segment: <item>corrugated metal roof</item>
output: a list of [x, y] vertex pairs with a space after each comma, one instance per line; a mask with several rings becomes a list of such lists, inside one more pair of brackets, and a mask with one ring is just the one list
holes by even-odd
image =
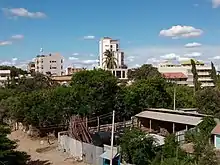
[[158, 111], [159, 112], [150, 110], [148, 111], [144, 111], [136, 115], [136, 117], [146, 118], [151, 119], [163, 121], [178, 123], [183, 124], [191, 125], [195, 126], [199, 124], [202, 120], [202, 117], [198, 116], [193, 116], [189, 114], [186, 113], [180, 114], [169, 112], [169, 114], [167, 110], [166, 112]]
[[214, 135], [220, 135], [220, 124], [217, 124], [215, 128], [213, 129], [211, 133]]

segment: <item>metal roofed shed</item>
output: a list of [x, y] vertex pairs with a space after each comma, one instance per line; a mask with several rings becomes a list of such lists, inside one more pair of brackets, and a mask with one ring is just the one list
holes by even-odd
[[138, 124], [140, 128], [142, 127], [148, 132], [154, 133], [158, 133], [164, 136], [168, 133], [174, 133], [180, 131], [187, 130], [194, 127], [198, 125], [206, 115], [204, 115], [197, 113], [186, 112], [178, 110], [162, 109], [157, 109], [149, 108], [144, 111], [134, 116], [138, 118]]
[[136, 117], [150, 118], [152, 119], [165, 121], [172, 122], [176, 123], [185, 124], [196, 126], [197, 125], [202, 121], [202, 117], [195, 116], [191, 116], [191, 113], [184, 112], [180, 113], [171, 113], [176, 111], [172, 110], [174, 111], [159, 111], [147, 110], [149, 111], [144, 111], [136, 115]]

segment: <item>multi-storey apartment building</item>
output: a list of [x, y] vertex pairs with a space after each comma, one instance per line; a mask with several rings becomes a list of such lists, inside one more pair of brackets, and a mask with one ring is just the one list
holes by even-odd
[[99, 42], [99, 67], [103, 69], [108, 69], [106, 66], [104, 62], [105, 61], [105, 57], [104, 53], [108, 50], [109, 50], [114, 53], [114, 56], [116, 60], [116, 67], [114, 69], [110, 69], [115, 76], [120, 79], [127, 79], [127, 68], [124, 62], [124, 51], [123, 53], [120, 49], [120, 44], [119, 40], [112, 40], [114, 39], [107, 37], [103, 37]]
[[[170, 81], [175, 82], [178, 84], [183, 85], [187, 85], [192, 87], [194, 86], [193, 82], [193, 78], [191, 61], [185, 61], [179, 64], [174, 64], [171, 62], [166, 62], [159, 64], [158, 69], [159, 72], [162, 73], [165, 78]], [[201, 88], [202, 87], [214, 86], [213, 80], [210, 75], [212, 67], [208, 65], [205, 65], [203, 62], [195, 60], [197, 73], [198, 75], [198, 80], [201, 84]]]
[[50, 74], [56, 76], [54, 75], [60, 76], [64, 74], [64, 67], [63, 69], [64, 58], [59, 54], [50, 54], [48, 55], [38, 55], [35, 59], [35, 72], [38, 72], [44, 74]]

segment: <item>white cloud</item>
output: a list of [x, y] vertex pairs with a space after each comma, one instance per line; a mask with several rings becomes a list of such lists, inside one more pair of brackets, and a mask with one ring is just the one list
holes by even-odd
[[169, 29], [165, 29], [161, 30], [159, 34], [160, 36], [169, 37], [174, 38], [172, 39], [187, 38], [198, 37], [198, 36], [202, 35], [203, 31], [201, 29], [197, 29], [191, 26], [186, 26], [176, 25], [178, 26], [173, 26]]
[[9, 16], [16, 17], [21, 17], [36, 18], [45, 18], [46, 16], [46, 14], [42, 12], [31, 12], [24, 8], [4, 8], [2, 9], [5, 14]]
[[[127, 49], [124, 49], [125, 55], [125, 59], [127, 55], [128, 56], [135, 56], [134, 61], [130, 62], [128, 61], [127, 60], [125, 64], [131, 67], [135, 66], [137, 64], [141, 65], [145, 63], [145, 62], [155, 64], [153, 63], [158, 63], [163, 61], [167, 58], [171, 59], [176, 57], [176, 60], [180, 61], [184, 61], [189, 59], [193, 57], [192, 56], [198, 60], [201, 60], [206, 61], [212, 57], [219, 56], [220, 49], [220, 45], [203, 45], [202, 47], [198, 47], [190, 49], [187, 49], [181, 46], [169, 45], [171, 46], [152, 46], [148, 45], [150, 46], [140, 47], [135, 47]], [[220, 60], [213, 60], [214, 64], [220, 66]], [[198, 56], [198, 53], [201, 53], [201, 56]], [[192, 57], [187, 57], [189, 56], [190, 53]], [[187, 54], [188, 56], [185, 55]]]
[[193, 4], [194, 7], [198, 7], [200, 5], [198, 4]]
[[220, 0], [212, 0], [212, 7], [214, 8], [218, 8], [220, 5]]
[[84, 36], [83, 39], [87, 40], [91, 40], [95, 39], [95, 36], [91, 35], [87, 35], [89, 36]]
[[134, 61], [135, 56], [129, 56], [125, 59], [130, 62]]
[[14, 39], [19, 40], [24, 38], [24, 36], [20, 34], [16, 34], [18, 35], [14, 35], [10, 38]]
[[4, 61], [0, 63], [0, 65], [4, 65], [5, 67], [5, 65], [10, 66], [12, 65], [12, 62], [8, 61]]
[[191, 52], [193, 53], [188, 53], [183, 56], [190, 57], [199, 57], [203, 54], [199, 52]]
[[0, 46], [12, 45], [11, 44], [13, 43], [10, 41], [0, 41]]
[[195, 42], [191, 43], [188, 43], [184, 46], [187, 48], [191, 48], [198, 47], [202, 46], [202, 44]]
[[73, 57], [69, 57], [69, 60], [78, 60], [80, 58]]
[[19, 59], [17, 58], [12, 58], [12, 61], [17, 61]]
[[220, 60], [220, 56], [215, 56], [213, 57], [212, 57], [209, 59]]
[[178, 55], [174, 53], [168, 53], [170, 54], [166, 54], [160, 57], [163, 59], [170, 60], [174, 60], [179, 58], [179, 55]]
[[91, 65], [96, 64], [100, 61], [98, 60], [83, 60], [79, 62], [79, 63], [87, 65]]
[[78, 56], [80, 54], [78, 53], [73, 53], [72, 55], [74, 56]]

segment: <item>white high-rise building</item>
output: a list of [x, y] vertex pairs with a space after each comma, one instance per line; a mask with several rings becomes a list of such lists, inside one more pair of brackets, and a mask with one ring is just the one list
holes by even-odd
[[114, 39], [107, 37], [102, 38], [99, 42], [99, 67], [103, 69], [105, 69], [106, 65], [105, 67], [104, 60], [105, 60], [104, 53], [107, 51], [105, 50], [109, 50], [113, 52], [115, 57], [117, 66], [116, 68], [123, 68], [125, 66], [124, 61], [124, 52], [121, 52], [120, 49], [119, 40], [112, 40]]
[[[128, 70], [127, 67], [124, 62], [124, 52], [120, 51], [120, 44], [119, 40], [112, 40], [114, 39], [107, 37], [103, 37], [99, 42], [99, 67], [103, 69], [107, 69], [111, 71], [113, 75], [120, 79], [127, 79], [127, 74]], [[116, 68], [112, 69], [108, 69], [104, 63], [105, 59], [105, 55], [103, 54], [108, 50], [109, 50], [114, 53], [114, 56], [116, 60]]]

